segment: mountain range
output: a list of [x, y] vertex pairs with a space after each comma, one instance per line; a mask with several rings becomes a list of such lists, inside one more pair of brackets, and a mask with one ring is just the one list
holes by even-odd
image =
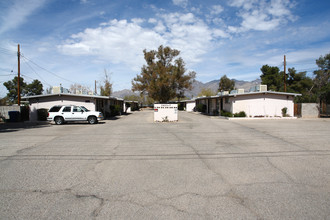
[[[193, 84], [193, 88], [191, 91], [187, 91], [185, 92], [185, 96], [189, 98], [196, 97], [197, 97], [203, 88], [206, 89], [210, 89], [216, 93], [217, 93], [219, 85], [220, 80], [213, 80], [209, 82], [204, 83], [196, 80]], [[257, 85], [261, 83], [261, 79], [257, 79], [252, 81], [248, 81], [238, 80], [234, 79], [235, 83], [235, 87], [238, 89], [243, 89], [247, 92], [253, 86]], [[125, 90], [116, 91], [112, 93], [112, 96], [120, 98], [124, 98], [125, 96], [132, 95], [136, 95], [140, 94], [136, 92], [135, 93], [128, 89], [123, 89]]]

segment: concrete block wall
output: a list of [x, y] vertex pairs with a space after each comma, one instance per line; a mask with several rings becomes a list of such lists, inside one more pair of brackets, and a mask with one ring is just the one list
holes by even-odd
[[301, 112], [302, 118], [318, 118], [319, 114], [319, 105], [316, 103], [302, 103]]

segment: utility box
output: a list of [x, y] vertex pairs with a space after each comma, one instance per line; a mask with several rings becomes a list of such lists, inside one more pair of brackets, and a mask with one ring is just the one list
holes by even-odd
[[154, 104], [154, 121], [157, 122], [171, 122], [178, 121], [178, 104]]

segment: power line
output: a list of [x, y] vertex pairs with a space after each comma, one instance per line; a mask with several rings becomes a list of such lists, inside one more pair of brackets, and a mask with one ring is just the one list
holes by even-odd
[[50, 71], [39, 65], [30, 59], [29, 59], [23, 55], [20, 55], [27, 60], [41, 69], [42, 69], [47, 72], [63, 80], [67, 81], [71, 83], [77, 83], [75, 82], [74, 82], [65, 78], [62, 77]]
[[33, 72], [46, 84], [51, 87], [53, 85], [51, 85], [38, 74], [32, 67], [29, 63], [25, 61], [26, 59], [27, 58], [23, 57], [24, 59], [24, 63], [28, 65]]

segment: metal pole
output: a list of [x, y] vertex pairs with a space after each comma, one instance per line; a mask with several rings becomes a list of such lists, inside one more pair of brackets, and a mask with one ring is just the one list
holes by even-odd
[[286, 86], [286, 55], [284, 55], [284, 92], [286, 92], [287, 91]]
[[18, 58], [18, 78], [17, 89], [18, 91], [17, 90], [18, 94], [18, 106], [20, 106], [20, 98], [21, 100], [20, 93], [20, 46], [18, 43], [18, 50], [17, 54]]

